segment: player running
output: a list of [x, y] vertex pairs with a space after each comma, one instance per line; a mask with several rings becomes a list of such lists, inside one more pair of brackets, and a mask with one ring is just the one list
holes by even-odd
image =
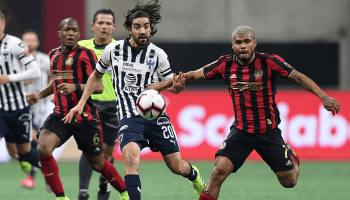
[[40, 77], [41, 73], [39, 68], [33, 56], [29, 52], [27, 45], [18, 38], [4, 33], [6, 24], [5, 16], [0, 10], [0, 138], [5, 137], [7, 147], [10, 155], [14, 158], [19, 160], [22, 168], [25, 173], [29, 173], [32, 165], [36, 167], [41, 168], [36, 148], [31, 148], [31, 130], [32, 119], [29, 105], [28, 104], [25, 99], [25, 93], [23, 81], [36, 79]]
[[[86, 81], [92, 72], [97, 60], [95, 53], [91, 50], [80, 46], [77, 43], [80, 37], [80, 27], [78, 22], [72, 18], [67, 18], [60, 23], [58, 35], [61, 41], [61, 47], [52, 50], [49, 54], [51, 65], [51, 72], [53, 80], [47, 87], [38, 94], [27, 94], [27, 101], [31, 106], [54, 92], [55, 109], [53, 113], [49, 115], [40, 130], [40, 135], [38, 141], [38, 152], [43, 173], [46, 180], [57, 197], [56, 200], [69, 200], [66, 196], [60, 179], [58, 166], [52, 155], [53, 150], [63, 144], [73, 135], [79, 148], [83, 151], [84, 155], [94, 170], [102, 174], [110, 183], [115, 188], [119, 191], [123, 191], [126, 188], [124, 182], [112, 164], [103, 158], [102, 151], [103, 139], [101, 135], [101, 126], [97, 110], [89, 97], [89, 98], [83, 106], [83, 114], [75, 121], [69, 124], [64, 123], [62, 119], [78, 102], [81, 96], [81, 92], [84, 91]], [[102, 93], [103, 89], [102, 82], [98, 82], [95, 93]]]
[[161, 6], [158, 4], [158, 0], [153, 0], [144, 5], [137, 3], [135, 7], [130, 9], [127, 14], [124, 26], [129, 32], [130, 37], [125, 40], [120, 40], [107, 46], [93, 73], [89, 78], [83, 95], [77, 106], [70, 111], [68, 115], [64, 118], [66, 122], [70, 123], [74, 117], [76, 119], [82, 114], [85, 103], [108, 68], [112, 66], [113, 76], [112, 81], [114, 85], [117, 99], [120, 128], [119, 135], [120, 147], [124, 158], [125, 166], [125, 183], [131, 200], [141, 200], [141, 183], [138, 172], [140, 161], [140, 152], [145, 146], [150, 146], [151, 150], [160, 151], [166, 164], [171, 171], [176, 174], [181, 175], [189, 179], [198, 197], [205, 188], [205, 183], [201, 177], [197, 168], [189, 164], [189, 162], [182, 160], [176, 134], [170, 121], [168, 116], [165, 114], [158, 119], [150, 121], [140, 117], [136, 109], [135, 103], [138, 96], [146, 87], [148, 83], [158, 82], [158, 79], [167, 80], [172, 78], [172, 72], [165, 52], [161, 49], [149, 41], [150, 37], [154, 35], [157, 31], [156, 25], [160, 22], [161, 18], [160, 13]]
[[156, 84], [149, 85], [149, 89], [155, 89], [159, 91], [169, 87], [170, 92], [177, 93], [184, 89], [185, 82], [190, 83], [197, 82], [203, 80], [223, 79], [228, 84], [229, 92], [232, 98], [235, 115], [235, 120], [228, 136], [219, 149], [216, 154], [215, 167], [205, 190], [201, 195], [199, 199], [204, 200], [211, 200], [218, 199], [221, 186], [225, 179], [232, 173], [234, 173], [242, 166], [246, 159], [254, 148], [275, 173], [281, 185], [286, 188], [291, 188], [296, 185], [299, 174], [299, 158], [289, 144], [284, 141], [281, 135], [281, 130], [277, 127], [280, 122], [279, 113], [275, 100], [276, 88], [276, 84], [275, 79], [277, 75], [287, 78], [295, 82], [308, 91], [319, 97], [327, 111], [331, 111], [334, 115], [339, 112], [340, 107], [340, 103], [323, 92], [315, 82], [296, 70], [279, 56], [255, 52], [255, 48], [257, 44], [252, 27], [240, 26], [233, 31], [232, 36], [232, 47], [234, 51], [234, 55], [226, 55], [198, 70], [189, 72], [184, 75], [180, 75], [172, 80], [170, 80]]
[[[98, 111], [101, 122], [103, 134], [104, 159], [113, 164], [114, 162], [113, 153], [118, 137], [118, 123], [116, 95], [111, 81], [112, 77], [112, 72], [110, 68], [103, 76], [102, 79], [104, 89], [102, 94], [92, 94], [91, 97], [95, 106]], [[100, 9], [94, 14], [92, 26], [95, 36], [94, 38], [86, 40], [82, 40], [77, 43], [81, 46], [85, 47], [94, 51], [98, 59], [100, 59], [105, 48], [109, 44], [115, 42], [112, 36], [113, 31], [116, 27], [114, 13], [109, 9]], [[79, 162], [79, 193], [78, 200], [86, 200], [90, 197], [87, 193], [93, 170], [83, 154], [82, 155]], [[108, 200], [110, 193], [110, 185], [106, 179], [100, 174], [98, 193], [98, 200]], [[130, 200], [125, 187], [123, 191], [119, 191], [121, 200]]]

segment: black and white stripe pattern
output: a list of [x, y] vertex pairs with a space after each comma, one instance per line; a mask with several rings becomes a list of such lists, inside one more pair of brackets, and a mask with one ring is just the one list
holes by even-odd
[[[25, 71], [25, 66], [34, 61], [32, 56], [28, 56], [31, 54], [26, 54], [28, 49], [27, 47], [19, 38], [6, 34], [0, 43], [0, 73], [4, 75], [8, 75], [20, 73]], [[24, 88], [23, 82], [11, 82], [0, 86], [0, 109], [3, 109], [5, 111], [14, 111], [25, 108], [28, 105], [25, 99], [26, 94]]]
[[116, 95], [116, 100], [118, 103], [119, 112], [118, 114], [120, 119], [127, 118], [138, 115], [136, 108], [136, 100], [140, 93], [145, 89], [147, 84], [167, 80], [172, 78], [172, 71], [165, 52], [163, 50], [151, 43], [144, 47], [145, 48], [138, 52], [131, 46], [127, 40], [120, 40], [107, 46], [101, 58], [96, 67], [96, 70], [100, 73], [105, 73], [108, 67], [112, 66], [112, 74], [113, 72], [112, 80]]

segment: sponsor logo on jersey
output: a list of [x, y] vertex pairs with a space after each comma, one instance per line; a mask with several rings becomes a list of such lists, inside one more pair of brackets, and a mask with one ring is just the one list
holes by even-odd
[[264, 88], [263, 86], [263, 82], [235, 82], [230, 85], [232, 90], [237, 90], [241, 91], [246, 90], [260, 90]]
[[123, 66], [126, 66], [133, 67], [133, 64], [132, 63], [124, 62], [123, 61]]
[[74, 79], [73, 72], [73, 70], [53, 70], [53, 78], [54, 80], [65, 79]]
[[230, 76], [231, 79], [237, 79], [237, 78], [236, 74], [232, 74], [234, 75]]
[[160, 117], [159, 119], [158, 117], [157, 124], [157, 125], [161, 125], [170, 124], [170, 122], [168, 118], [164, 117]]
[[260, 69], [256, 70], [255, 69], [254, 76], [254, 77], [259, 78], [261, 78], [263, 75], [263, 71]]
[[137, 81], [137, 77], [133, 74], [127, 74], [124, 79], [125, 85], [123, 89], [126, 92], [137, 92], [139, 88], [140, 87], [136, 85]]

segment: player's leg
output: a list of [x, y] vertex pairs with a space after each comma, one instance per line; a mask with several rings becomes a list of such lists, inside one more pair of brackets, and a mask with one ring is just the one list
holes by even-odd
[[294, 167], [294, 169], [293, 170], [278, 172], [276, 172], [277, 177], [281, 185], [286, 188], [291, 188], [295, 186], [297, 182], [297, 180], [299, 176], [299, 162], [300, 164], [299, 158], [295, 152], [287, 142], [285, 146], [287, 152], [289, 152], [290, 153], [292, 162]]
[[71, 122], [69, 128], [77, 143], [79, 149], [83, 151], [84, 156], [91, 166], [93, 170], [94, 170], [102, 174], [115, 189], [120, 192], [125, 191], [125, 184], [123, 180], [115, 168], [111, 163], [104, 159], [102, 146], [103, 142], [102, 132], [101, 125], [99, 120], [92, 120], [88, 121], [84, 121], [80, 123]]
[[209, 200], [218, 199], [220, 190], [222, 184], [225, 180], [231, 173], [235, 173], [243, 164], [254, 148], [254, 135], [240, 130], [232, 127], [230, 132], [226, 140], [224, 141], [215, 155], [216, 157], [215, 166], [205, 189], [203, 193], [201, 194], [200, 199], [205, 200]]
[[168, 155], [163, 155], [163, 158], [169, 169], [175, 174], [177, 174], [182, 176], [186, 178], [191, 182], [192, 186], [195, 190], [196, 195], [197, 194], [198, 198], [203, 191], [204, 191], [205, 187], [205, 182], [200, 174], [198, 169], [194, 166], [193, 166], [188, 162], [184, 160], [182, 160], [180, 152], [174, 152], [176, 153], [166, 154]]
[[[114, 164], [113, 154], [118, 137], [119, 127], [118, 129], [119, 123], [119, 119], [117, 113], [117, 101], [100, 102], [102, 101], [93, 101], [97, 110], [98, 110], [101, 122], [103, 134], [103, 141], [104, 153], [103, 151], [104, 158], [112, 164]], [[111, 186], [108, 182], [106, 178], [100, 174], [99, 182], [98, 195], [97, 200], [108, 200], [110, 193]], [[129, 200], [129, 197], [126, 190], [120, 194], [120, 199], [125, 200], [123, 199]]]
[[295, 186], [297, 182], [297, 179], [299, 175], [299, 169], [298, 165], [294, 163], [291, 157], [291, 150], [288, 149], [281, 135], [281, 131], [279, 128], [275, 128], [264, 133], [259, 135], [259, 140], [255, 148], [257, 152], [271, 168], [277, 176], [278, 179], [281, 185], [286, 188], [291, 188]]
[[93, 170], [91, 166], [85, 157], [84, 154], [82, 154], [79, 161], [79, 193], [78, 200], [87, 200], [89, 197], [88, 193], [88, 189], [90, 182], [92, 176]]
[[61, 116], [55, 113], [51, 113], [46, 120], [40, 131], [38, 142], [38, 147], [37, 147], [43, 174], [47, 183], [55, 194], [57, 198], [65, 198], [64, 190], [62, 184], [59, 174], [59, 169], [56, 161], [52, 155], [53, 150], [58, 147], [65, 143], [71, 136], [69, 129], [69, 124], [64, 124], [61, 120]]

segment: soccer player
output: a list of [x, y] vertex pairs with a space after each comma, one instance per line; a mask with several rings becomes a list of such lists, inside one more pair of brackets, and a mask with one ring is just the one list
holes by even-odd
[[144, 5], [137, 3], [135, 7], [128, 10], [124, 26], [128, 31], [130, 38], [118, 41], [108, 45], [105, 50], [94, 71], [88, 81], [82, 97], [77, 106], [70, 111], [63, 120], [69, 124], [73, 118], [78, 119], [82, 113], [85, 103], [108, 68], [112, 67], [113, 74], [112, 81], [114, 85], [118, 105], [119, 123], [119, 142], [125, 165], [125, 175], [124, 180], [131, 200], [137, 200], [141, 199], [141, 184], [138, 172], [140, 161], [140, 152], [145, 146], [150, 146], [151, 150], [155, 150], [160, 151], [167, 166], [173, 173], [184, 176], [190, 180], [198, 197], [205, 187], [205, 183], [201, 177], [197, 168], [193, 167], [186, 161], [182, 160], [176, 134], [170, 121], [168, 116], [165, 114], [158, 119], [152, 120], [147, 120], [138, 115], [136, 108], [136, 99], [150, 82], [158, 82], [158, 79], [166, 80], [172, 78], [172, 72], [165, 52], [161, 49], [149, 41], [150, 37], [154, 35], [157, 31], [156, 25], [160, 22], [161, 18], [160, 13], [160, 6], [157, 0], [151, 1]]
[[[108, 69], [102, 78], [104, 89], [102, 94], [92, 94], [91, 97], [95, 106], [98, 111], [101, 122], [103, 134], [103, 144], [104, 150], [103, 154], [105, 159], [113, 164], [114, 162], [113, 153], [118, 137], [118, 123], [116, 95], [111, 81], [112, 77], [112, 71]], [[100, 59], [105, 48], [109, 44], [115, 42], [112, 36], [113, 31], [116, 27], [114, 13], [109, 9], [100, 9], [94, 14], [93, 21], [91, 25], [93, 32], [94, 30], [95, 37], [91, 39], [78, 41], [78, 44], [83, 47], [94, 50], [95, 53], [98, 59]], [[86, 200], [89, 196], [87, 193], [93, 170], [83, 155], [82, 155], [79, 162], [79, 195], [78, 200]], [[100, 174], [98, 193], [98, 200], [107, 200], [110, 195], [110, 185], [106, 179]], [[120, 200], [130, 200], [125, 187], [124, 191], [120, 191]]]
[[[52, 50], [49, 54], [51, 66], [50, 68], [53, 80], [46, 88], [37, 94], [28, 94], [26, 98], [29, 104], [33, 105], [54, 92], [55, 109], [53, 113], [47, 118], [40, 130], [40, 135], [38, 139], [38, 153], [44, 176], [47, 182], [56, 196], [56, 200], [67, 200], [59, 175], [58, 165], [52, 155], [53, 150], [63, 144], [72, 136], [74, 136], [79, 149], [83, 151], [84, 155], [94, 170], [100, 172], [110, 183], [114, 187], [120, 192], [125, 186], [124, 182], [112, 164], [104, 159], [102, 154], [103, 150], [102, 145], [101, 126], [97, 110], [90, 98], [84, 105], [84, 113], [75, 122], [68, 124], [64, 123], [62, 119], [78, 102], [81, 96], [81, 92], [84, 91], [86, 81], [92, 72], [97, 60], [95, 53], [91, 50], [80, 46], [77, 43], [80, 37], [80, 27], [78, 21], [72, 18], [66, 18], [60, 24], [58, 34], [61, 41], [61, 47]], [[103, 83], [98, 81], [95, 93], [102, 93], [103, 89]]]
[[234, 51], [234, 55], [226, 55], [198, 70], [189, 72], [176, 78], [157, 84], [149, 85], [149, 89], [155, 89], [159, 91], [167, 87], [171, 92], [178, 93], [184, 88], [185, 82], [190, 83], [197, 82], [202, 80], [223, 79], [228, 85], [233, 104], [235, 115], [235, 120], [227, 138], [222, 144], [215, 156], [216, 156], [215, 167], [205, 190], [199, 199], [204, 200], [209, 200], [218, 199], [221, 186], [224, 181], [231, 173], [235, 173], [242, 165], [254, 148], [258, 153], [274, 172], [282, 186], [286, 188], [291, 188], [296, 185], [299, 174], [299, 158], [289, 144], [285, 143], [281, 135], [281, 130], [277, 127], [280, 122], [279, 113], [275, 100], [276, 88], [276, 84], [275, 80], [278, 75], [289, 79], [320, 98], [325, 109], [332, 112], [334, 114], [339, 112], [340, 107], [340, 103], [323, 92], [316, 83], [306, 76], [296, 70], [279, 56], [255, 52], [255, 48], [257, 44], [252, 27], [240, 26], [233, 31], [232, 36], [232, 47]]
[[11, 156], [19, 160], [23, 171], [28, 173], [32, 165], [40, 168], [39, 160], [36, 149], [31, 149], [31, 117], [30, 108], [25, 99], [25, 94], [23, 81], [35, 79], [39, 78], [41, 73], [39, 68], [33, 56], [29, 52], [27, 45], [18, 38], [4, 33], [6, 24], [5, 16], [0, 10], [0, 92], [0, 138], [5, 137], [7, 147]]
[[[33, 30], [26, 30], [22, 35], [22, 41], [27, 45], [31, 55], [33, 55], [41, 71], [41, 76], [39, 79], [26, 81], [24, 82], [25, 88], [27, 94], [34, 93], [38, 93], [45, 88], [48, 84], [48, 79], [51, 75], [50, 74], [50, 60], [48, 55], [37, 50], [40, 44], [37, 33]], [[30, 108], [32, 115], [32, 138], [31, 147], [37, 150], [37, 140], [36, 136], [40, 126], [44, 122], [46, 110], [46, 101], [41, 101], [34, 105]], [[20, 182], [21, 186], [31, 189], [35, 187], [35, 171], [36, 171], [35, 167], [32, 167], [30, 172], [28, 176]], [[46, 187], [47, 191], [51, 191], [50, 187]]]

